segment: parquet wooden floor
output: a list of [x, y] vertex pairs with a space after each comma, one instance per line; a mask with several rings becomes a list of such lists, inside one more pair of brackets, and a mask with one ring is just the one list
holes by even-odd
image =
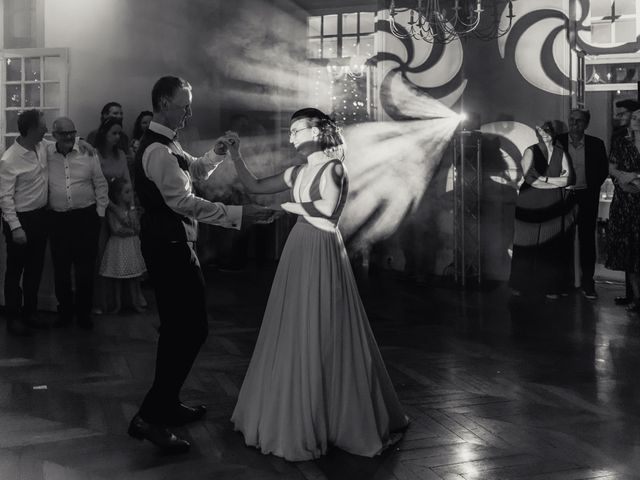
[[273, 273], [272, 268], [254, 268], [242, 273], [207, 272], [212, 332], [184, 388], [183, 401], [209, 404], [207, 419], [179, 431], [195, 444], [190, 453], [180, 456], [161, 456], [150, 444], [129, 439], [124, 430], [152, 380], [155, 351], [156, 319], [152, 308], [149, 314], [96, 317], [96, 330], [89, 332], [75, 328], [38, 331], [34, 338], [11, 338], [0, 328], [0, 480], [220, 479], [257, 480], [277, 479], [422, 480], [530, 479], [551, 480], [640, 478], [640, 319], [612, 304], [620, 288], [599, 284], [600, 299], [591, 303], [575, 293], [554, 303], [511, 301], [504, 285], [482, 292], [468, 292], [416, 286], [386, 274], [360, 281], [364, 301], [390, 373], [412, 423], [398, 447], [372, 459], [357, 457], [336, 449], [315, 462], [289, 463], [244, 446], [241, 435], [232, 431], [229, 419], [255, 341]]

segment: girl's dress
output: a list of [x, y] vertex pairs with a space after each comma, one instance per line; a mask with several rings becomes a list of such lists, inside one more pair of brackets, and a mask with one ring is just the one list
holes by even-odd
[[[328, 218], [311, 214], [299, 217], [287, 240], [274, 279], [256, 346], [231, 420], [244, 435], [246, 444], [260, 449], [263, 453], [277, 455], [291, 461], [301, 461], [317, 458], [325, 453], [331, 444], [351, 453], [371, 457], [379, 453], [400, 438], [399, 433], [408, 423], [384, 364], [364, 310], [342, 238], [337, 226], [347, 196], [348, 184], [345, 171], [340, 200], [332, 216]], [[319, 185], [323, 170], [338, 160], [332, 160], [321, 167], [314, 180], [305, 187], [301, 183], [300, 169], [311, 165], [292, 167], [292, 194], [295, 202], [310, 202], [320, 198]]]
[[[107, 218], [110, 232], [100, 266], [100, 276], [118, 279], [125, 279], [139, 277], [147, 270], [141, 253], [139, 235], [139, 223], [135, 210], [128, 210], [111, 205], [107, 211]], [[111, 211], [112, 207], [120, 209], [119, 216]], [[126, 218], [124, 222], [120, 217]]]

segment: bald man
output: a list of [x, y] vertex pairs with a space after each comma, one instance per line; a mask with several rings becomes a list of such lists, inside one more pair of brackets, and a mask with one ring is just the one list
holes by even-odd
[[[100, 229], [100, 219], [104, 217], [109, 200], [108, 195], [108, 185], [102, 171], [99, 159], [96, 154], [83, 153], [78, 149], [76, 142], [76, 127], [70, 118], [62, 117], [54, 121], [52, 131], [56, 143], [47, 146], [48, 176], [49, 195], [48, 202], [51, 218], [50, 243], [54, 268], [55, 286], [59, 315], [56, 325], [63, 326], [71, 323], [75, 313], [79, 326], [92, 329], [91, 315], [94, 281], [94, 271], [98, 246], [98, 237]], [[72, 266], [75, 273], [75, 299], [72, 289], [71, 274]]]

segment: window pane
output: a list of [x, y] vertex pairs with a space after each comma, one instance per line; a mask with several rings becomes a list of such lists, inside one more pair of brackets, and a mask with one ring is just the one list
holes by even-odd
[[320, 39], [308, 39], [307, 44], [307, 58], [322, 58], [321, 41]]
[[49, 83], [43, 85], [44, 89], [44, 102], [43, 106], [48, 107], [60, 107], [60, 84], [56, 83]]
[[608, 44], [612, 42], [611, 35], [611, 23], [596, 23], [591, 25], [591, 31], [592, 37], [591, 39], [592, 43]]
[[323, 47], [322, 58], [337, 58], [337, 38], [324, 38], [323, 41]]
[[327, 15], [323, 16], [324, 21], [323, 30], [323, 35], [337, 35], [337, 15], [333, 14], [334, 15]]
[[49, 110], [43, 110], [43, 116], [45, 120], [46, 124], [49, 129], [49, 131], [52, 127], [53, 121], [60, 116], [59, 111], [58, 109], [53, 109]]
[[40, 98], [41, 84], [25, 84], [25, 107], [40, 107]]
[[342, 57], [347, 58], [351, 57], [356, 56], [358, 48], [357, 47], [357, 37], [343, 37], [342, 44]]
[[7, 133], [18, 133], [17, 119], [18, 115], [18, 111], [9, 110], [11, 111], [6, 111], [6, 125]]
[[308, 36], [320, 36], [321, 34], [321, 17], [319, 16], [310, 16], [312, 17], [308, 17]]
[[374, 35], [373, 34], [369, 35], [360, 37], [360, 54], [368, 58], [369, 58], [375, 55], [374, 40]]
[[619, 20], [615, 22], [616, 27], [615, 34], [615, 42], [635, 42], [636, 38], [636, 22], [634, 18], [629, 20], [625, 19], [626, 20]]
[[48, 56], [50, 57], [44, 57], [44, 80], [54, 80], [59, 81], [63, 78], [64, 65], [61, 57]]
[[374, 32], [375, 28], [375, 12], [360, 12], [360, 33], [369, 33]]
[[636, 5], [637, 0], [616, 0], [615, 5], [615, 11], [616, 15], [625, 15], [629, 14], [631, 15], [635, 15], [637, 6]]
[[6, 81], [21, 81], [21, 58], [17, 57], [9, 58], [5, 59], [6, 65]]
[[21, 89], [20, 85], [6, 85], [6, 107], [22, 107], [21, 100]]
[[357, 23], [358, 19], [358, 15], [359, 14], [355, 13], [342, 14], [342, 34], [357, 34], [358, 30], [358, 25]]
[[40, 57], [33, 58], [25, 58], [25, 80], [28, 81], [40, 80], [41, 76], [40, 67]]
[[591, 0], [591, 16], [594, 17], [610, 16], [612, 13], [612, 0]]

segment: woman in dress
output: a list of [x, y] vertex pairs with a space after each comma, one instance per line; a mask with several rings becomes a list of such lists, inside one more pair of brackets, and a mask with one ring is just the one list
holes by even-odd
[[140, 143], [140, 141], [144, 133], [147, 129], [150, 123], [153, 119], [153, 112], [149, 111], [141, 111], [137, 117], [134, 124], [132, 135], [130, 142], [130, 147], [132, 154], [131, 156], [134, 158]]
[[[103, 174], [111, 187], [115, 179], [121, 178], [131, 184], [130, 172], [125, 152], [119, 148], [120, 137], [122, 133], [122, 120], [114, 117], [107, 117], [103, 121], [97, 131], [95, 139], [95, 146], [98, 153]], [[101, 314], [106, 311], [114, 310], [115, 306], [109, 299], [114, 298], [115, 293], [103, 277], [98, 275], [95, 286], [95, 304], [94, 313]], [[99, 236], [97, 263], [97, 270], [99, 270], [109, 235], [108, 223], [103, 222]], [[121, 215], [119, 211], [111, 200], [107, 210], [113, 215]], [[126, 220], [121, 217], [121, 221]]]
[[308, 161], [304, 164], [286, 169], [283, 173], [258, 180], [248, 170], [239, 153], [239, 143], [228, 146], [240, 179], [248, 191], [254, 193], [274, 193], [291, 188], [293, 201], [281, 204], [283, 210], [299, 216], [287, 240], [274, 279], [256, 346], [231, 420], [244, 435], [246, 444], [291, 461], [302, 461], [318, 458], [332, 445], [354, 454], [372, 457], [399, 439], [408, 422], [387, 372], [369, 324], [337, 225], [347, 197], [348, 175], [342, 163], [344, 140], [334, 122], [318, 109], [307, 108], [294, 113], [290, 125], [290, 142]]
[[626, 272], [632, 289], [634, 301], [627, 306], [628, 311], [640, 312], [640, 254], [640, 110], [636, 110], [632, 114], [629, 127], [630, 138], [621, 135], [614, 138], [612, 142], [609, 171], [614, 180], [614, 194], [610, 208], [609, 219], [607, 227], [607, 259], [605, 263], [606, 268], [614, 270], [622, 270]]
[[523, 154], [522, 167], [524, 181], [520, 187], [516, 203], [513, 252], [511, 266], [510, 286], [516, 294], [545, 294], [548, 299], [557, 299], [559, 294], [567, 291], [569, 284], [569, 276], [571, 261], [571, 244], [568, 233], [572, 223], [571, 207], [564, 197], [564, 189], [570, 182], [570, 163], [560, 146], [555, 143], [555, 131], [551, 122], [546, 122], [541, 126], [535, 128], [539, 142], [528, 147]]

